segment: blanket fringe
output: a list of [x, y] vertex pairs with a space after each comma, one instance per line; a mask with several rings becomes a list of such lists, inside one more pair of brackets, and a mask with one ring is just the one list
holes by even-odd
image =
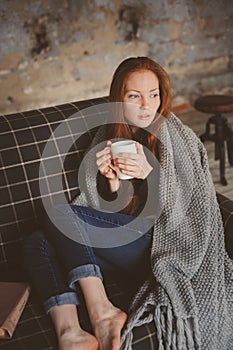
[[176, 318], [176, 322], [177, 336], [177, 348], [180, 349], [184, 349], [185, 338], [184, 329], [184, 323], [182, 319], [180, 318]]
[[172, 317], [172, 312], [170, 308], [168, 308], [167, 313], [167, 335], [166, 350], [170, 350], [172, 347], [172, 327], [173, 329], [172, 324], [173, 324]]
[[195, 349], [195, 345], [193, 336], [194, 336], [193, 332], [194, 333], [191, 329], [189, 325], [189, 321], [188, 320], [184, 320], [184, 330], [186, 338], [187, 346], [188, 349], [193, 350]]
[[133, 333], [132, 331], [130, 332], [125, 336], [124, 340], [121, 345], [120, 349], [123, 350], [132, 350], [132, 343], [133, 337]]
[[197, 318], [194, 318], [194, 325], [193, 325], [194, 327], [193, 336], [196, 348], [194, 348], [199, 350], [201, 347], [201, 336], [200, 332], [199, 325]]
[[157, 337], [159, 348], [158, 350], [164, 350], [163, 344], [162, 333], [161, 322], [160, 324], [161, 312], [160, 307], [156, 307], [155, 312], [154, 319], [155, 325], [157, 332]]
[[170, 307], [166, 307], [166, 312], [161, 310], [161, 306], [156, 306], [154, 316], [154, 321], [157, 333], [158, 347], [159, 350], [182, 350], [186, 349], [193, 350], [200, 350], [200, 336], [197, 317], [195, 317], [184, 319], [180, 317], [176, 317], [174, 320], [174, 316]]

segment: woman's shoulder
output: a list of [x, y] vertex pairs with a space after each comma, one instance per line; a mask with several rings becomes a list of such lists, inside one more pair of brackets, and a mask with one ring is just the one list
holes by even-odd
[[187, 125], [182, 122], [181, 119], [172, 112], [169, 118], [168, 119], [171, 124], [178, 130], [179, 130], [181, 135], [185, 136], [197, 141], [199, 139], [195, 132]]
[[201, 153], [205, 153], [205, 148], [203, 144], [197, 134], [187, 125], [182, 122], [179, 117], [178, 117], [173, 113], [172, 112], [170, 116], [168, 119], [168, 123], [170, 131], [170, 134], [174, 143], [174, 138], [177, 138], [178, 135], [181, 141], [182, 139], [186, 148], [187, 146], [190, 150], [191, 151]]
[[184, 124], [180, 121], [183, 125], [184, 131], [189, 142], [190, 148], [191, 148], [199, 153], [202, 157], [206, 157], [207, 159], [207, 152], [205, 147], [199, 136], [192, 130], [192, 128], [187, 125]]

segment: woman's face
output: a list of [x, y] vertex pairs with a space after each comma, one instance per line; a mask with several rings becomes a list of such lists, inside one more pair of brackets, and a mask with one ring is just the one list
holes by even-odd
[[148, 70], [141, 70], [130, 74], [126, 82], [123, 102], [125, 102], [124, 107], [124, 115], [127, 120], [133, 124], [138, 127], [145, 128], [151, 124], [160, 105], [160, 101], [159, 82], [157, 77], [152, 71]]

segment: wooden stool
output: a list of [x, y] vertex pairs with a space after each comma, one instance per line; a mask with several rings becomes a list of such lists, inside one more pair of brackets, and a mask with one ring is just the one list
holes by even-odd
[[[225, 95], [208, 95], [198, 98], [195, 102], [194, 107], [198, 110], [205, 113], [213, 113], [214, 115], [209, 118], [207, 122], [206, 127], [205, 133], [200, 136], [201, 141], [204, 142], [208, 140], [215, 142], [215, 160], [220, 160], [220, 177], [222, 185], [228, 185], [225, 176], [225, 140], [227, 143], [227, 147], [228, 159], [231, 166], [233, 166], [233, 132], [232, 127], [227, 121], [226, 117], [222, 116], [222, 112], [223, 113], [233, 112], [233, 97]], [[214, 133], [210, 134], [210, 126], [212, 123], [214, 126]]]

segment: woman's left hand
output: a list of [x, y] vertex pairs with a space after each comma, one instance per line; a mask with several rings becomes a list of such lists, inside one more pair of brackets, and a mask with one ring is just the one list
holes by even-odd
[[122, 173], [126, 174], [138, 179], [145, 179], [153, 169], [152, 167], [147, 160], [147, 159], [144, 152], [143, 147], [140, 143], [136, 142], [137, 153], [136, 154], [123, 152], [125, 153], [119, 153], [117, 159], [116, 157], [114, 165], [118, 167]]

